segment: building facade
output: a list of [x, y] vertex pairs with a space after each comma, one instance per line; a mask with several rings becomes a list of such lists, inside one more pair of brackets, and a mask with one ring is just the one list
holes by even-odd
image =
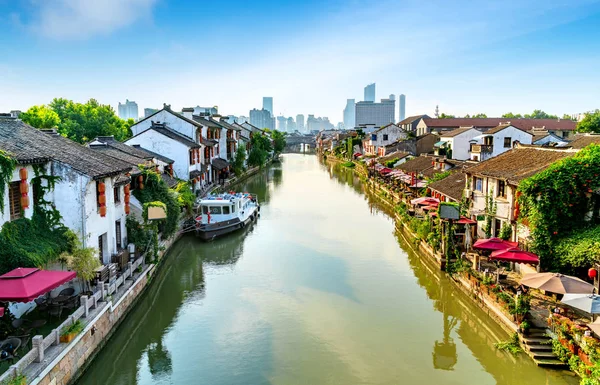
[[249, 112], [249, 122], [254, 126], [262, 129], [266, 128], [271, 129], [275, 129], [275, 120], [269, 111], [265, 109], [257, 110], [259, 109], [254, 109]]
[[131, 119], [137, 120], [139, 118], [138, 107], [137, 103], [133, 101], [126, 100], [123, 104], [119, 102], [118, 107], [118, 116], [122, 119], [126, 120]]
[[263, 109], [269, 111], [272, 117], [273, 115], [274, 117], [273, 101], [273, 97], [263, 97]]
[[304, 115], [302, 114], [298, 114], [296, 117], [296, 129], [300, 132], [304, 132], [305, 130], [305, 122]]
[[362, 101], [369, 102], [375, 102], [376, 94], [376, 85], [377, 84], [373, 83], [368, 85], [364, 88], [364, 100]]
[[388, 99], [382, 99], [380, 103], [376, 103], [368, 101], [355, 103], [355, 122], [356, 126], [367, 125], [374, 125], [380, 127], [387, 125], [387, 124], [395, 122], [395, 101]]
[[399, 120], [401, 121], [405, 119], [406, 107], [406, 97], [404, 94], [400, 94], [399, 97]]
[[355, 112], [356, 114], [355, 107], [355, 99], [347, 99], [347, 103], [344, 109], [343, 114], [343, 123], [345, 128], [348, 129], [354, 128], [356, 125]]

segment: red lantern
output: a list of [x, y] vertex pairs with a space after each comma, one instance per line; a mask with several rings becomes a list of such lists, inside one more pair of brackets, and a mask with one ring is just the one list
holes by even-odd
[[124, 196], [124, 200], [125, 204], [129, 204], [130, 202], [130, 196], [131, 195], [127, 194]]
[[130, 186], [129, 184], [125, 186], [124, 189], [124, 193], [127, 195], [131, 194], [130, 193]]
[[106, 196], [104, 194], [100, 194], [102, 195], [99, 195], [98, 199], [98, 203], [101, 205], [105, 205], [106, 203]]
[[29, 199], [26, 194], [20, 198], [21, 206], [24, 210], [25, 209], [29, 207]]
[[27, 195], [27, 194], [29, 191], [29, 186], [25, 180], [23, 180], [20, 184], [20, 193], [23, 195]]
[[19, 175], [21, 180], [26, 180], [28, 177], [28, 172], [26, 168], [21, 168], [19, 171]]
[[98, 192], [100, 193], [104, 193], [106, 188], [104, 183], [103, 182], [99, 182], [101, 183], [98, 183]]
[[101, 217], [105, 217], [106, 215], [107, 210], [106, 206], [100, 206], [99, 208], [99, 212]]
[[130, 212], [130, 206], [131, 205], [127, 204], [125, 206], [125, 214], [129, 214]]
[[144, 190], [144, 184], [143, 183], [139, 183], [139, 188], [140, 190]]
[[597, 270], [593, 268], [590, 268], [588, 271], [588, 277], [591, 279], [595, 279], [597, 276]]

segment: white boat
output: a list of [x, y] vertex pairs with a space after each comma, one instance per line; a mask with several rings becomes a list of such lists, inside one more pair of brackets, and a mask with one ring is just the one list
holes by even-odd
[[197, 215], [195, 219], [197, 235], [205, 240], [209, 240], [245, 227], [257, 219], [260, 210], [260, 206], [255, 195], [248, 193], [231, 193], [215, 195], [210, 195], [202, 199], [198, 202]]

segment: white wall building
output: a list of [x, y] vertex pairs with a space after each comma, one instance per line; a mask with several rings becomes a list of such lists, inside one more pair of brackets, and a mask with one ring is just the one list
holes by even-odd
[[444, 155], [451, 159], [462, 160], [470, 159], [470, 141], [482, 133], [478, 130], [471, 127], [464, 127], [466, 128], [461, 128], [451, 131], [443, 133], [440, 137], [440, 141], [435, 146], [435, 155]]
[[516, 142], [523, 144], [532, 144], [533, 135], [529, 132], [513, 126], [509, 124], [504, 124], [491, 129], [480, 135], [473, 138], [470, 142], [470, 160], [482, 161], [499, 155], [513, 148], [513, 144]]

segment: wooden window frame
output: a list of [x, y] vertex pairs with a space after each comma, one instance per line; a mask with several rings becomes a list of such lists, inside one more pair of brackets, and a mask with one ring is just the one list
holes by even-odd
[[8, 186], [9, 207], [10, 221], [16, 220], [22, 218], [23, 218], [23, 209], [21, 205], [20, 181], [13, 181]]

